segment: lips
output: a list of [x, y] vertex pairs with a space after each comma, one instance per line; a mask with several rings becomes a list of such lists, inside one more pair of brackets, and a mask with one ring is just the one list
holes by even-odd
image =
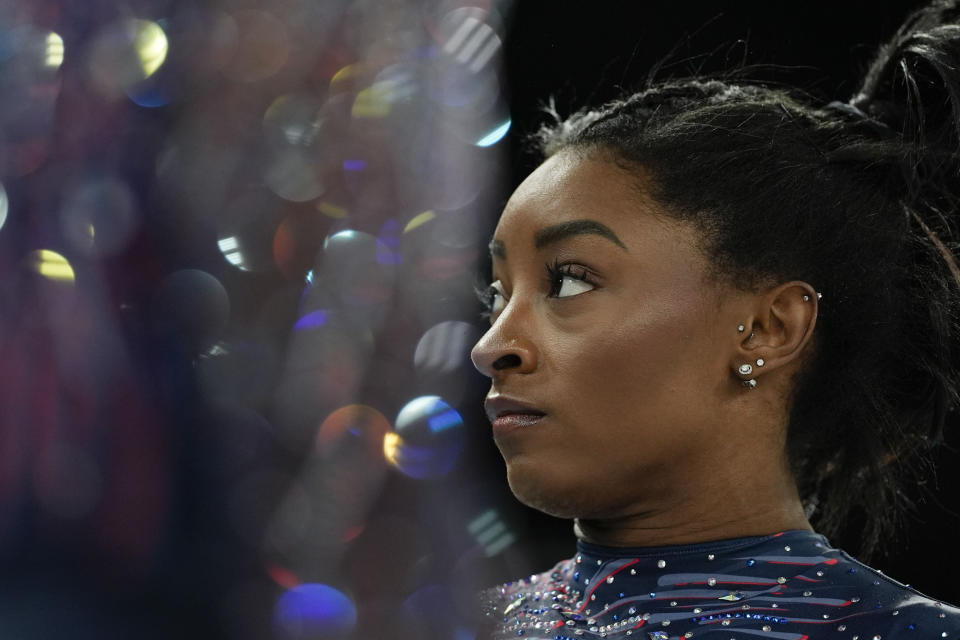
[[536, 416], [542, 417], [546, 413], [532, 405], [509, 397], [504, 396], [499, 395], [491, 395], [486, 398], [484, 405], [488, 418], [491, 422], [498, 418], [503, 416], [516, 414]]

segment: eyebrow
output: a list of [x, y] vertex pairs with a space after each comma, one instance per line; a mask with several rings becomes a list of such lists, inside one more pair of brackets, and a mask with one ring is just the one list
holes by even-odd
[[[582, 235], [596, 235], [606, 238], [627, 252], [627, 247], [609, 227], [597, 221], [589, 219], [578, 219], [562, 222], [542, 229], [535, 234], [534, 245], [538, 250], [573, 236]], [[490, 256], [506, 260], [506, 251], [503, 242], [493, 239], [489, 245]]]

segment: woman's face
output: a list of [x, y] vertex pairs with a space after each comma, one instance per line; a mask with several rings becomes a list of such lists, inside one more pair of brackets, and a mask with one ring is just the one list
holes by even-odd
[[493, 380], [487, 402], [488, 414], [535, 411], [545, 414], [502, 418], [494, 424], [494, 438], [505, 460], [509, 484], [518, 498], [530, 506], [559, 517], [611, 517], [660, 509], [689, 489], [689, 477], [701, 480], [709, 465], [722, 464], [725, 449], [744, 443], [739, 435], [723, 428], [717, 412], [731, 388], [730, 347], [738, 342], [737, 319], [723, 305], [729, 292], [705, 279], [707, 263], [697, 246], [698, 231], [657, 213], [664, 210], [645, 195], [639, 179], [598, 154], [565, 151], [551, 157], [521, 184], [507, 203], [492, 240], [493, 284], [491, 327], [473, 349], [472, 358], [478, 369]]

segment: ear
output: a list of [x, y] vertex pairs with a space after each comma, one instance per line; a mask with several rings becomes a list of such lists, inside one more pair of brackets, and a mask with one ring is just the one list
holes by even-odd
[[[736, 361], [731, 363], [734, 371], [742, 364], [750, 364], [753, 369], [753, 374], [740, 378], [753, 378], [786, 365], [798, 359], [803, 353], [806, 345], [812, 337], [817, 318], [818, 302], [817, 292], [808, 283], [801, 281], [791, 281], [772, 288], [756, 299], [755, 311], [752, 317], [747, 319], [745, 330], [735, 355]], [[757, 360], [763, 360], [758, 367]]]

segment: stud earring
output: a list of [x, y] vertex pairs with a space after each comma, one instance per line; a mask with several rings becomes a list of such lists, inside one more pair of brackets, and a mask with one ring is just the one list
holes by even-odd
[[741, 324], [741, 325], [738, 326], [738, 332], [741, 333], [745, 331], [745, 326]]
[[756, 365], [757, 367], [761, 367], [764, 366], [765, 362], [763, 358], [759, 358], [758, 360], [757, 358]]
[[[748, 363], [743, 363], [738, 368], [738, 373], [745, 376], [750, 376], [753, 372], [753, 366]], [[758, 382], [754, 379], [748, 379], [742, 381], [743, 385], [751, 389], [755, 388]]]
[[810, 296], [806, 294], [803, 294], [802, 296], [802, 300], [805, 302], [809, 301], [810, 300]]

